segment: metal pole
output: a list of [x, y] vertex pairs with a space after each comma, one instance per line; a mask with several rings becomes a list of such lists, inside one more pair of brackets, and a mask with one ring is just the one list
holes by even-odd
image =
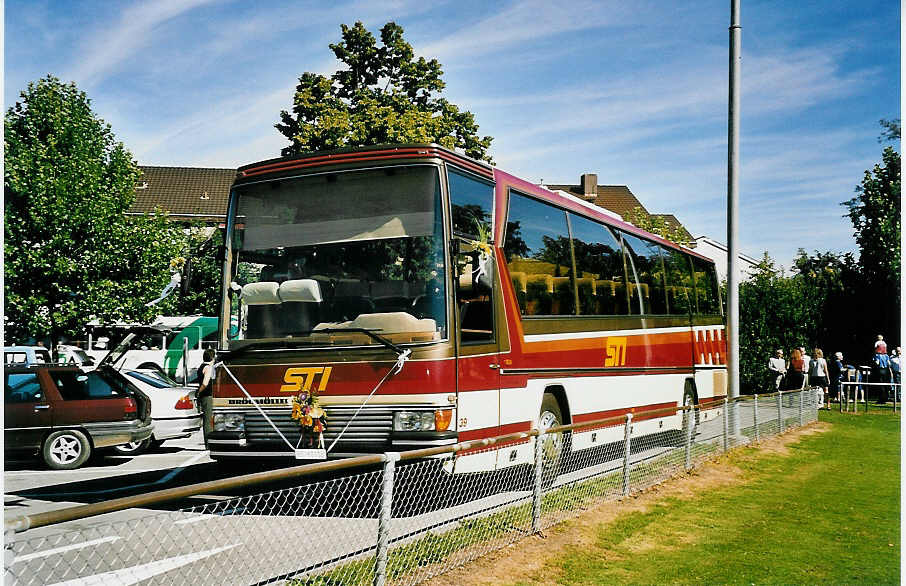
[[778, 424], [779, 433], [783, 433], [784, 429], [782, 409], [782, 398], [783, 392], [779, 390], [777, 397]]
[[538, 534], [541, 530], [540, 522], [541, 516], [542, 492], [543, 454], [543, 440], [546, 434], [542, 431], [535, 439], [534, 462], [533, 502], [532, 517], [532, 532]]
[[[736, 399], [740, 396], [739, 327], [739, 251], [738, 232], [739, 152], [740, 93], [741, 89], [740, 74], [741, 51], [740, 0], [731, 0], [731, 8], [729, 77], [728, 168], [727, 224], [728, 256], [727, 275], [728, 281], [727, 292], [728, 300], [728, 357], [729, 399]], [[741, 433], [738, 418], [734, 414], [732, 428], [735, 435]]]
[[808, 391], [801, 390], [799, 393], [799, 422], [800, 426], [804, 426], [804, 393]]
[[725, 396], [724, 400], [723, 427], [723, 440], [724, 452], [728, 451], [729, 447], [729, 401]]
[[691, 463], [693, 427], [695, 414], [694, 405], [689, 405], [685, 413], [685, 467], [686, 473], [692, 469]]
[[393, 497], [393, 490], [396, 461], [400, 460], [400, 454], [395, 452], [384, 453], [385, 458], [383, 472], [380, 513], [379, 517], [377, 543], [375, 557], [374, 586], [384, 586], [386, 579], [386, 573], [388, 554]]
[[760, 442], [760, 436], [758, 416], [758, 396], [756, 393], [754, 396], [754, 413], [753, 411], [754, 420], [755, 440]]
[[183, 340], [182, 361], [182, 385], [189, 385], [188, 378], [188, 338], [184, 336]]
[[622, 492], [624, 496], [628, 495], [630, 491], [630, 480], [629, 476], [630, 472], [630, 461], [629, 463], [631, 447], [631, 428], [632, 416], [631, 412], [626, 414], [624, 448], [623, 471]]

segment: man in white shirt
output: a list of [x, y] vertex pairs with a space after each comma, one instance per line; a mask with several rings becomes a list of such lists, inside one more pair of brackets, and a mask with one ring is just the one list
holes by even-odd
[[783, 357], [783, 351], [779, 349], [775, 351], [774, 356], [769, 359], [768, 368], [774, 380], [775, 391], [779, 391], [781, 383], [786, 372], [786, 364]]

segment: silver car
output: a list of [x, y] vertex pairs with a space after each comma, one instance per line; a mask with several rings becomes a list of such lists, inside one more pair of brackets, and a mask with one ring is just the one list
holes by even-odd
[[181, 386], [158, 369], [139, 369], [125, 370], [119, 372], [133, 385], [139, 388], [151, 401], [151, 417], [154, 424], [154, 430], [151, 437], [141, 442], [134, 442], [117, 446], [113, 450], [123, 455], [136, 455], [153, 448], [158, 448], [165, 440], [189, 437], [193, 433], [201, 429], [201, 413], [198, 408], [194, 387]]

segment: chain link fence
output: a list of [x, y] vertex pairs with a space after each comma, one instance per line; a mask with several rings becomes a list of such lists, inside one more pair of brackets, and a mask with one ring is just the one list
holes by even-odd
[[[817, 420], [816, 393], [805, 391], [747, 397], [711, 404], [704, 408], [666, 410], [553, 428], [540, 435], [535, 431], [426, 450], [370, 457], [371, 468], [313, 481], [306, 474], [329, 469], [330, 462], [230, 479], [229, 486], [246, 486], [279, 475], [285, 485], [290, 478], [295, 485], [240, 498], [207, 494], [213, 502], [163, 513], [130, 508], [126, 519], [80, 521], [80, 529], [64, 531], [37, 516], [7, 521], [5, 574], [6, 584], [271, 584], [316, 585], [417, 584], [574, 516], [598, 502], [617, 499], [686, 472], [703, 461], [731, 449]], [[224, 480], [146, 495], [138, 506], [229, 488]], [[102, 507], [87, 505], [69, 515], [70, 520], [124, 508], [129, 503], [108, 503]], [[463, 468], [497, 470], [462, 473]]]

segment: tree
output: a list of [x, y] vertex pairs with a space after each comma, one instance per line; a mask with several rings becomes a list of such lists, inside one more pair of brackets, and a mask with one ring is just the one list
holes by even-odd
[[224, 242], [224, 233], [222, 229], [214, 230], [198, 225], [191, 225], [185, 229], [187, 240], [186, 260], [182, 270], [182, 278], [180, 292], [176, 295], [174, 312], [178, 315], [196, 315], [219, 316], [221, 275], [222, 265], [217, 258], [218, 249]]
[[300, 78], [294, 95], [292, 113], [280, 111], [281, 122], [274, 126], [292, 143], [281, 151], [285, 157], [320, 150], [381, 144], [434, 142], [451, 149], [461, 149], [467, 156], [492, 162], [488, 152], [492, 137], [479, 137], [473, 114], [437, 96], [444, 88], [441, 65], [436, 59], [415, 58], [413, 48], [403, 38], [403, 28], [390, 21], [381, 29], [381, 46], [360, 21], [352, 27], [342, 25], [342, 42], [329, 45], [337, 58], [347, 66], [328, 77], [306, 71]]
[[124, 214], [133, 201], [139, 169], [122, 143], [116, 141], [110, 126], [93, 114], [89, 98], [72, 83], [64, 84], [52, 75], [30, 84], [19, 101], [7, 111], [5, 119], [5, 309], [4, 318], [8, 339], [77, 337], [91, 315], [104, 320], [147, 320], [160, 311], [173, 306], [170, 299], [151, 309], [144, 304], [157, 297], [169, 281], [171, 261], [176, 266], [185, 242], [181, 231], [172, 228], [162, 213], [130, 218]]
[[[872, 299], [872, 311], [865, 317], [875, 333], [882, 333], [893, 339], [899, 339], [901, 248], [900, 241], [901, 219], [901, 155], [888, 145], [882, 153], [882, 162], [865, 171], [862, 181], [855, 189], [857, 196], [841, 204], [846, 207], [854, 229], [854, 236], [860, 249], [859, 264], [864, 286], [869, 293], [868, 299]], [[899, 121], [882, 120], [882, 126], [886, 129], [882, 136], [888, 140], [899, 139]]]
[[638, 205], [623, 216], [624, 220], [646, 231], [683, 246], [688, 245], [691, 241], [690, 235], [681, 227], [660, 216], [652, 216]]

